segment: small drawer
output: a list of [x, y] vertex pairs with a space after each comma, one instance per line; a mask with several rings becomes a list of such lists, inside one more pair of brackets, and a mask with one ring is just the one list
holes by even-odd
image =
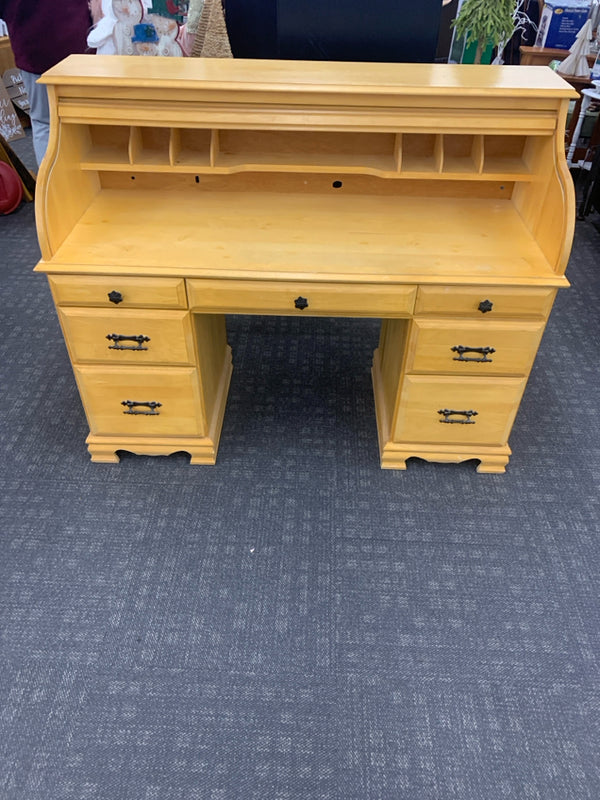
[[506, 444], [526, 383], [526, 378], [505, 378], [487, 379], [410, 375], [405, 378], [402, 386], [400, 403], [393, 430], [393, 439], [397, 442], [428, 443], [465, 445], [474, 444], [502, 445]]
[[72, 360], [76, 362], [102, 362], [116, 364], [157, 364], [182, 365], [195, 363], [193, 331], [189, 311], [159, 310], [152, 313], [147, 310], [127, 309], [120, 310], [72, 307], [59, 307], [58, 314]]
[[478, 287], [440, 286], [420, 286], [415, 307], [415, 315], [452, 315], [469, 316], [487, 320], [499, 317], [536, 317], [546, 319], [552, 307], [556, 290], [551, 288], [531, 288], [482, 286]]
[[202, 424], [203, 417], [199, 382], [195, 369], [183, 367], [177, 368], [142, 368], [75, 366], [74, 371], [92, 434], [139, 436], [201, 436], [205, 434]]
[[184, 280], [180, 278], [151, 278], [62, 275], [49, 275], [48, 278], [55, 302], [58, 306], [95, 306], [111, 308], [176, 308], [183, 309], [187, 307], [187, 303]]
[[481, 377], [489, 375], [528, 375], [535, 357], [545, 325], [544, 321], [516, 322], [493, 321], [488, 324], [482, 321], [431, 319], [416, 318], [413, 324], [406, 368], [408, 372], [431, 373], [449, 373], [459, 375], [471, 375]]
[[311, 316], [406, 317], [412, 313], [416, 294], [416, 287], [412, 285], [347, 284], [298, 282], [254, 281], [227, 281], [192, 279], [187, 281], [190, 308], [197, 311], [232, 313], [298, 315]]

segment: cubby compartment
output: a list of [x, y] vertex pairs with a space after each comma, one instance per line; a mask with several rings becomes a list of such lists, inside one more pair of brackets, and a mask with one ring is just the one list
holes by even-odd
[[212, 133], [210, 129], [174, 128], [171, 135], [170, 160], [173, 166], [205, 167], [210, 166], [211, 139]]
[[455, 174], [477, 174], [482, 171], [483, 161], [483, 137], [478, 135], [444, 134], [443, 139], [443, 172]]
[[131, 165], [169, 165], [170, 128], [154, 127], [132, 127], [129, 147], [130, 161]]
[[125, 165], [129, 163], [129, 148], [130, 126], [100, 125], [90, 125], [88, 126], [81, 126], [82, 138], [84, 142], [82, 157], [85, 163], [104, 165]]
[[485, 135], [484, 140], [484, 153], [483, 172], [487, 175], [497, 174], [502, 175], [526, 175], [530, 173], [526, 155], [527, 136], [513, 135]]
[[266, 169], [280, 169], [284, 167], [293, 171], [298, 168], [319, 170], [346, 169], [360, 172], [395, 171], [395, 134], [387, 133], [243, 130], [220, 130], [218, 134], [218, 145], [215, 158], [215, 166], [232, 168], [245, 166]]
[[443, 159], [443, 148], [442, 136], [432, 133], [413, 134], [404, 132], [401, 136], [401, 142], [399, 156], [399, 167], [402, 172], [409, 173], [439, 173], [442, 167]]
[[214, 169], [218, 172], [254, 171], [265, 172], [338, 172], [389, 177], [440, 177], [472, 179], [477, 176], [502, 180], [531, 180], [542, 151], [547, 158], [543, 140], [551, 141], [547, 136], [457, 134], [428, 132], [418, 133], [228, 129], [109, 125], [72, 126], [81, 130], [82, 160], [84, 169], [111, 167], [117, 170], [133, 166], [147, 169], [171, 167], [183, 172]]

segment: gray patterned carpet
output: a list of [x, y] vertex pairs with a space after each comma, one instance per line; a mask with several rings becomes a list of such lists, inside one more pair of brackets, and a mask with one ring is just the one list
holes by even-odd
[[476, 475], [473, 463], [444, 466], [412, 460], [406, 474], [379, 470], [369, 368], [379, 326], [374, 321], [236, 317], [228, 321], [235, 368], [218, 463], [214, 468], [190, 467], [184, 454], [154, 459], [125, 455], [120, 465], [92, 465], [84, 445], [86, 425], [45, 280], [31, 271], [38, 257], [32, 206], [0, 219], [3, 307], [0, 345], [2, 366], [0, 576], [0, 799], [4, 800], [597, 800], [600, 796], [600, 594], [598, 372], [600, 301], [600, 222], [596, 214], [579, 223], [569, 274], [573, 287], [558, 298], [511, 439], [514, 454], [505, 476]]

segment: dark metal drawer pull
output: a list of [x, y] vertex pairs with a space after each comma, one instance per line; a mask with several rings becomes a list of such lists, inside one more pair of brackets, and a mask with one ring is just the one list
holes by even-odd
[[[122, 413], [133, 415], [159, 415], [159, 413], [156, 409], [162, 406], [162, 403], [156, 401], [144, 402], [138, 402], [129, 400], [125, 400], [120, 404], [128, 408]], [[148, 408], [150, 410], [135, 410], [139, 406]]]
[[294, 300], [294, 304], [297, 309], [302, 310], [308, 307], [308, 301], [305, 297], [300, 296]]
[[486, 313], [491, 311], [493, 307], [493, 303], [488, 299], [481, 301], [478, 306], [478, 311], [479, 309], [482, 313]]
[[[494, 347], [480, 347], [476, 348], [459, 345], [451, 347], [451, 351], [460, 354], [452, 360], [456, 360], [454, 361], [488, 363], [494, 361], [486, 356], [496, 352]], [[482, 358], [463, 357], [465, 353], [478, 353], [482, 355]]]
[[[108, 349], [123, 350], [148, 350], [147, 347], [142, 346], [144, 342], [150, 342], [150, 337], [144, 335], [130, 336], [122, 335], [113, 333], [107, 335], [106, 338], [110, 341], [116, 342], [111, 346], [110, 344]], [[119, 343], [124, 341], [130, 341], [137, 342], [137, 346], [121, 345]]]
[[[443, 415], [444, 418], [438, 421], [442, 423], [455, 424], [475, 424], [475, 421], [470, 418], [479, 414], [478, 412], [473, 410], [459, 410], [443, 409], [438, 411], [438, 414]], [[451, 419], [450, 416], [462, 416], [466, 419]]]
[[108, 297], [109, 301], [117, 305], [124, 300], [123, 299], [122, 293], [115, 290], [112, 291], [108, 293]]

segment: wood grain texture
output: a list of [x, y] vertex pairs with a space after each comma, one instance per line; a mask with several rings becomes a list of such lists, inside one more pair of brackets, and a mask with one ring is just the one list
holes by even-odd
[[516, 67], [469, 65], [365, 63], [242, 59], [224, 60], [220, 59], [174, 60], [133, 56], [87, 56], [73, 55], [49, 70], [42, 79], [44, 83], [85, 87], [88, 94], [99, 88], [129, 87], [138, 91], [152, 85], [161, 89], [185, 85], [200, 89], [219, 88], [226, 91], [239, 90], [252, 93], [264, 89], [280, 89], [294, 94], [317, 90], [351, 96], [360, 91], [406, 95], [420, 95], [438, 92], [451, 97], [490, 95], [511, 97], [575, 96], [571, 87], [554, 72], [543, 67]]
[[[481, 472], [503, 472], [509, 457], [508, 438], [557, 288], [569, 285], [564, 275], [573, 236], [575, 198], [563, 151], [564, 125], [572, 87], [547, 68], [320, 62], [72, 56], [45, 74], [52, 106], [52, 132], [38, 187], [37, 210], [42, 260], [35, 269], [48, 275], [90, 427], [88, 448], [94, 461], [117, 462], [119, 449], [152, 456], [187, 450], [193, 463], [215, 463], [232, 366], [225, 325], [226, 313], [377, 317], [383, 320], [372, 369], [382, 467], [403, 469], [411, 456], [449, 463], [478, 458]], [[108, 351], [106, 334], [147, 334], [148, 351]], [[456, 347], [487, 348], [489, 357], [480, 362], [456, 358]], [[160, 402], [149, 414], [124, 414], [123, 401]], [[107, 295], [119, 292], [117, 304]]]
[[[152, 364], [191, 365], [195, 363], [194, 339], [190, 312], [162, 310], [158, 314], [155, 309], [121, 309], [117, 315], [113, 310], [82, 307], [59, 307], [58, 311], [62, 329], [73, 360], [80, 363], [90, 362], [135, 365]], [[147, 339], [139, 343], [125, 339], [116, 341], [106, 338], [113, 334], [126, 337], [142, 336]]]

